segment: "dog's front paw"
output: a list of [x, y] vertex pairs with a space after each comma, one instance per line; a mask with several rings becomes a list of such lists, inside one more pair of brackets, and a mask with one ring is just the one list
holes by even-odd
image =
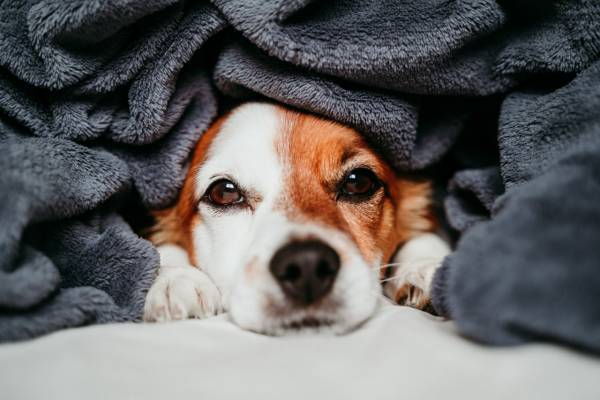
[[424, 309], [430, 303], [430, 288], [434, 273], [440, 265], [440, 261], [424, 260], [420, 262], [416, 260], [414, 262], [400, 267], [396, 268], [393, 275], [387, 281], [384, 290], [386, 295], [396, 303], [409, 306], [420, 309]]
[[392, 264], [393, 272], [389, 278], [385, 279], [384, 291], [386, 295], [396, 303], [420, 309], [424, 309], [430, 302], [431, 286], [435, 272], [440, 267], [443, 260], [450, 251], [449, 245], [436, 235], [431, 233], [427, 233], [416, 237], [407, 242], [397, 253]]
[[215, 315], [222, 311], [221, 293], [209, 277], [204, 272], [194, 267], [187, 267], [171, 268], [165, 267], [161, 268], [159, 275], [147, 294], [144, 311], [144, 320], [158, 322], [191, 318], [203, 318]]

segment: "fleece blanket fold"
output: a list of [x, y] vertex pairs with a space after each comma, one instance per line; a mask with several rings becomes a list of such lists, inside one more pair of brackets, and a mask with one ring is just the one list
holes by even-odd
[[593, 0], [519, 1], [504, 0], [400, 1], [391, 0], [319, 2], [315, 0], [111, 1], [4, 1], [0, 10], [0, 117], [2, 228], [0, 235], [0, 340], [17, 340], [81, 324], [139, 319], [145, 293], [158, 263], [152, 246], [135, 235], [124, 219], [123, 202], [135, 202], [139, 207], [160, 208], [175, 200], [192, 146], [218, 112], [217, 100], [269, 99], [348, 124], [359, 130], [400, 172], [432, 173], [448, 188], [443, 200], [448, 222], [460, 237], [456, 249], [434, 278], [433, 302], [438, 312], [453, 319], [464, 334], [486, 343], [511, 344], [532, 340], [553, 340], [600, 352], [600, 254], [595, 244], [600, 238], [600, 84], [600, 4]]

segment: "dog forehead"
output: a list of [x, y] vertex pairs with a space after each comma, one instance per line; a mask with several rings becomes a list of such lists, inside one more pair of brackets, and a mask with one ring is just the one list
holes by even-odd
[[242, 185], [249, 186], [260, 191], [266, 191], [278, 185], [281, 180], [281, 160], [276, 151], [276, 143], [281, 136], [283, 127], [280, 110], [274, 105], [255, 103], [250, 103], [234, 109], [225, 119], [218, 133], [213, 140], [208, 150], [206, 159], [199, 171], [197, 179], [199, 183], [206, 182], [216, 175], [223, 176], [230, 176]]

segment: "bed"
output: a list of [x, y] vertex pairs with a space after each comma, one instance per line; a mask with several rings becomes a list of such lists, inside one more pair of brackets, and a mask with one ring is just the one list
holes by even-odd
[[535, 344], [504, 348], [483, 346], [462, 337], [455, 331], [453, 323], [411, 308], [383, 305], [375, 317], [353, 333], [339, 337], [309, 334], [283, 337], [269, 337], [241, 330], [227, 320], [227, 316], [162, 324], [111, 324], [65, 330], [35, 340], [0, 346], [0, 385], [3, 399], [213, 399], [318, 399], [322, 398], [357, 399], [542, 399], [600, 399], [600, 359], [552, 345]]

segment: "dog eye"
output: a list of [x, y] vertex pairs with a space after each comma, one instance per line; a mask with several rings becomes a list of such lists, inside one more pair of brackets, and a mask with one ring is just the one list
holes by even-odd
[[208, 189], [205, 195], [211, 203], [220, 206], [227, 206], [240, 203], [244, 200], [244, 198], [241, 192], [234, 183], [226, 179], [222, 179], [213, 183]]
[[339, 195], [349, 197], [359, 197], [369, 196], [376, 192], [377, 189], [381, 186], [380, 182], [376, 176], [371, 170], [364, 168], [359, 168], [351, 171], [347, 174], [342, 183]]

